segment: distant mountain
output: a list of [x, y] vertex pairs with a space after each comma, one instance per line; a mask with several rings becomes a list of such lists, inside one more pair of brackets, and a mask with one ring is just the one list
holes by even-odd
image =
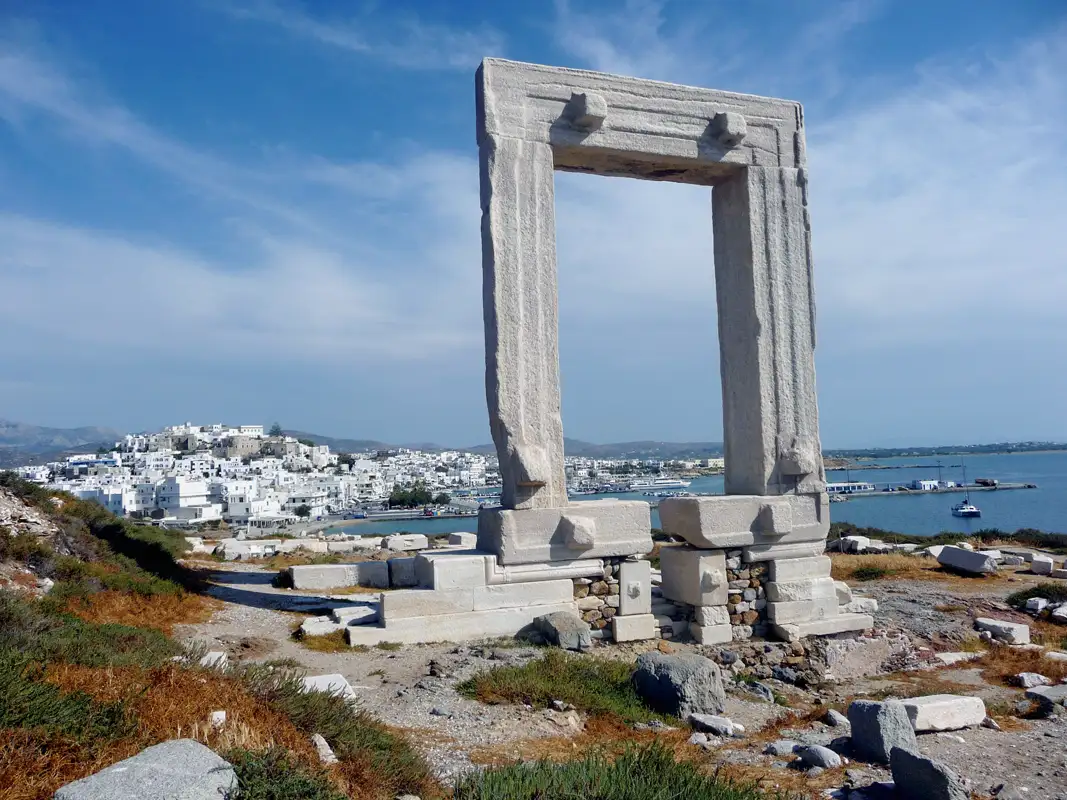
[[48, 462], [76, 452], [91, 452], [102, 446], [110, 448], [123, 435], [118, 431], [105, 427], [89, 426], [74, 428], [55, 428], [31, 425], [0, 419], [0, 467], [7, 467]]

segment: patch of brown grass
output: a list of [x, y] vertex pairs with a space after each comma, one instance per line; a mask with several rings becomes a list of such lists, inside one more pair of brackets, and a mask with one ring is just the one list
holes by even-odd
[[65, 609], [86, 622], [102, 624], [111, 623], [158, 629], [169, 635], [176, 624], [195, 624], [205, 622], [223, 605], [221, 601], [196, 594], [185, 592], [169, 594], [143, 595], [115, 590], [105, 590], [80, 598], [72, 598]]
[[822, 790], [840, 787], [845, 781], [845, 767], [827, 769], [817, 777], [809, 777], [803, 770], [776, 768], [769, 764], [752, 764], [723, 763], [711, 771], [725, 779], [743, 785], [752, 785], [765, 792], [784, 793], [790, 797], [812, 797], [819, 796]]
[[1033, 672], [1041, 674], [1050, 679], [1054, 683], [1059, 683], [1061, 679], [1067, 678], [1067, 662], [1056, 661], [1045, 658], [1041, 651], [1000, 646], [989, 649], [984, 656], [974, 662], [975, 666], [982, 668], [983, 677], [990, 682], [1012, 686], [1011, 678], [1021, 672]]
[[[317, 767], [317, 756], [308, 738], [285, 716], [274, 711], [250, 695], [237, 678], [218, 673], [186, 669], [173, 665], [147, 670], [136, 668], [90, 668], [66, 664], [48, 666], [46, 680], [66, 691], [82, 690], [99, 701], [126, 701], [139, 721], [134, 735], [102, 746], [94, 744], [82, 745], [37, 731], [0, 730], [0, 791], [3, 800], [46, 800], [62, 785], [94, 773], [149, 746], [174, 738], [194, 738], [219, 751], [235, 746], [258, 749], [275, 744], [289, 749], [302, 761]], [[219, 728], [211, 728], [207, 717], [213, 710], [226, 710], [227, 722]]]

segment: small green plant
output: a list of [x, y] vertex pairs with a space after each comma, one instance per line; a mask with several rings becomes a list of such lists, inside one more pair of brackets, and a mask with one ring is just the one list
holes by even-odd
[[386, 674], [384, 670], [379, 668], [372, 671], [368, 673], [368, 677], [385, 677]]
[[543, 761], [530, 764], [517, 764], [469, 774], [460, 779], [454, 791], [454, 800], [540, 800], [550, 798], [582, 798], [586, 800], [674, 800], [682, 797], [688, 800], [767, 800], [776, 796], [761, 793], [756, 787], [731, 782], [721, 777], [704, 774], [694, 762], [676, 762], [668, 749], [658, 742], [644, 748], [632, 748], [613, 760], [595, 753], [579, 760], [562, 763]]
[[304, 636], [296, 635], [297, 640], [307, 649], [319, 652], [348, 652], [352, 649], [345, 640], [343, 630], [338, 630], [331, 633], [317, 636]]
[[228, 795], [229, 800], [346, 800], [346, 796], [335, 789], [325, 771], [314, 771], [294, 760], [286, 750], [277, 747], [262, 751], [235, 749], [226, 752], [224, 756], [234, 767], [238, 782], [238, 790]]
[[858, 566], [853, 570], [852, 575], [853, 579], [859, 581], [867, 581], [878, 580], [892, 575], [894, 571], [888, 568], [870, 565]]
[[57, 687], [43, 681], [43, 668], [30, 662], [29, 658], [15, 651], [0, 651], [0, 729], [12, 728], [45, 729], [49, 734], [66, 736], [85, 743], [116, 739], [129, 734], [136, 725], [123, 703], [98, 703], [82, 691], [64, 692]]
[[402, 649], [402, 644], [398, 642], [382, 641], [373, 646], [377, 649], [384, 651], [396, 651]]
[[510, 703], [548, 707], [553, 700], [561, 700], [589, 713], [613, 715], [628, 721], [647, 721], [666, 718], [653, 711], [643, 703], [632, 685], [633, 665], [623, 662], [579, 657], [550, 649], [541, 657], [522, 665], [500, 666], [480, 673], [455, 687], [462, 694], [489, 704]]

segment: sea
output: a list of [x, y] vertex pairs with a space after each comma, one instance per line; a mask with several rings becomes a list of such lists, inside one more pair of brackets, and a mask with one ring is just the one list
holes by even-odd
[[[970, 501], [981, 509], [981, 519], [955, 518], [949, 508], [963, 497], [962, 493], [916, 494], [888, 493], [858, 497], [830, 505], [831, 520], [918, 536], [932, 536], [944, 532], [968, 533], [991, 527], [1011, 532], [1024, 527], [1050, 532], [1067, 533], [1067, 451], [873, 459], [862, 463], [877, 469], [828, 470], [829, 482], [858, 481], [873, 483], [879, 489], [887, 485], [901, 485], [916, 479], [937, 479], [939, 460], [941, 480], [962, 482], [964, 466], [970, 483], [977, 478], [992, 478], [1004, 483], [1032, 483], [1038, 488], [972, 492]], [[363, 535], [409, 532], [436, 534], [476, 530], [478, 520], [474, 517], [369, 521], [346, 523], [331, 530]], [[723, 476], [711, 476], [694, 479], [688, 490], [695, 493], [723, 494]], [[608, 498], [654, 500], [638, 492], [581, 496], [577, 501]], [[652, 527], [659, 527], [658, 513], [652, 509]]]

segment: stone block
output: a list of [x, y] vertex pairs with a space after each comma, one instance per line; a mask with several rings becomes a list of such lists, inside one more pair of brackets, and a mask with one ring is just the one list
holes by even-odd
[[419, 617], [420, 618], [474, 611], [474, 589], [429, 590], [421, 589], [403, 590], [383, 593], [381, 600], [381, 617], [387, 626], [395, 620]]
[[1058, 705], [1061, 706], [1067, 706], [1067, 684], [1062, 684], [1051, 686], [1037, 686], [1025, 691], [1025, 697], [1038, 702], [1047, 707]]
[[330, 615], [332, 621], [346, 625], [350, 625], [371, 624], [377, 622], [379, 617], [379, 607], [377, 603], [373, 605], [365, 605], [342, 607], [337, 608], [332, 611]]
[[725, 548], [765, 544], [790, 544], [808, 542], [824, 542], [829, 530], [828, 504], [825, 494], [810, 494], [774, 496], [754, 496], [736, 495], [701, 497], [668, 498], [661, 501], [659, 508], [662, 529], [700, 548]]
[[561, 611], [576, 616], [576, 611], [573, 601], [565, 604], [480, 611], [400, 619], [378, 625], [349, 626], [345, 630], [345, 637], [349, 644], [371, 646], [384, 642], [415, 643], [432, 641], [463, 642], [501, 636], [513, 636], [531, 628], [535, 618]]
[[853, 598], [851, 588], [846, 583], [839, 581], [835, 581], [834, 584], [839, 604], [846, 604], [852, 601]]
[[689, 633], [696, 642], [703, 645], [722, 644], [732, 641], [733, 635], [733, 626], [727, 621], [726, 623], [705, 625], [694, 622], [689, 623]]
[[401, 558], [392, 558], [387, 561], [390, 579], [390, 586], [393, 588], [411, 588], [418, 585], [418, 580], [415, 567], [416, 561], [415, 557], [405, 557]]
[[1067, 568], [1060, 568], [1058, 569], [1054, 569], [1049, 573], [1049, 577], [1056, 579], [1067, 579]]
[[355, 701], [357, 697], [354, 690], [344, 676], [339, 674], [322, 674], [324, 675], [306, 676], [301, 679], [304, 692], [321, 692], [338, 696], [347, 701]]
[[785, 559], [771, 561], [769, 567], [769, 577], [771, 582], [788, 582], [805, 579], [828, 578], [831, 574], [831, 561], [829, 557], [819, 555], [819, 556]]
[[450, 546], [455, 546], [469, 549], [473, 549], [477, 547], [477, 534], [472, 532], [457, 532], [448, 534], [447, 541]]
[[916, 732], [947, 731], [980, 725], [986, 716], [986, 708], [981, 697], [940, 694], [905, 699], [901, 701]]
[[345, 623], [338, 622], [333, 620], [328, 616], [318, 616], [305, 619], [299, 627], [299, 632], [302, 637], [310, 637], [328, 635], [344, 629]]
[[868, 615], [860, 614], [839, 614], [836, 616], [810, 622], [777, 624], [773, 625], [773, 630], [776, 636], [786, 641], [797, 641], [808, 636], [820, 636], [863, 631], [874, 627], [873, 618]]
[[936, 558], [940, 564], [951, 569], [972, 574], [997, 574], [997, 559], [989, 555], [952, 546], [945, 546]]
[[1053, 571], [1055, 562], [1052, 558], [1043, 554], [1033, 554], [1031, 561], [1031, 571], [1035, 574], [1048, 575]]
[[862, 553], [871, 543], [871, 538], [863, 536], [845, 536], [840, 539], [839, 548], [841, 553]]
[[636, 614], [624, 616], [618, 615], [612, 618], [613, 637], [616, 642], [637, 641], [655, 638], [655, 618], [650, 614]]
[[743, 549], [743, 558], [745, 563], [770, 562], [781, 559], [785, 560], [815, 557], [822, 556], [825, 551], [825, 542], [821, 541], [808, 543], [788, 544], [756, 544]]
[[414, 551], [428, 549], [429, 545], [428, 537], [422, 534], [394, 534], [384, 538], [383, 543], [383, 548], [394, 551]]
[[652, 547], [649, 505], [641, 501], [604, 500], [573, 503], [561, 508], [482, 509], [479, 515], [478, 549], [495, 553], [504, 565], [625, 556], [648, 553]]
[[572, 600], [573, 592], [573, 585], [570, 579], [506, 584], [477, 587], [473, 590], [474, 611], [478, 611], [563, 604]]
[[847, 714], [851, 729], [851, 746], [858, 756], [871, 762], [885, 764], [889, 763], [891, 750], [895, 747], [917, 752], [918, 746], [913, 727], [905, 707], [898, 701], [881, 702], [855, 699], [849, 706]]
[[228, 795], [237, 788], [237, 779], [232, 766], [206, 746], [192, 739], [174, 739], [152, 746], [131, 757], [113, 764], [90, 776], [67, 784], [57, 790], [54, 796], [55, 800], [114, 800], [118, 798], [158, 798], [162, 800], [217, 800]]
[[988, 618], [977, 618], [974, 623], [977, 630], [989, 632], [996, 640], [1009, 644], [1030, 644], [1030, 629], [1028, 625], [1020, 623], [1015, 623]]
[[620, 583], [619, 608], [620, 615], [651, 614], [651, 562], [643, 560], [623, 562], [620, 566], [619, 579]]
[[422, 552], [415, 556], [415, 568], [419, 588], [444, 590], [485, 586], [487, 582], [487, 573], [495, 559], [492, 554], [476, 551], [448, 551], [444, 552]]
[[288, 568], [291, 582], [294, 589], [308, 589], [315, 590], [359, 586], [385, 589], [389, 588], [389, 567], [386, 561], [368, 561], [351, 564], [329, 565], [311, 565], [295, 566]]
[[825, 578], [803, 579], [793, 581], [769, 582], [765, 585], [766, 598], [772, 603], [798, 601], [806, 601], [829, 598], [835, 598], [835, 603], [839, 602], [837, 585], [832, 578]]
[[729, 611], [723, 606], [701, 606], [694, 609], [694, 622], [702, 626], [724, 625], [729, 624]]
[[823, 597], [813, 600], [801, 600], [789, 602], [769, 602], [767, 608], [767, 617], [769, 622], [777, 624], [796, 623], [803, 623], [836, 617], [838, 613], [838, 606], [836, 594], [830, 582], [831, 597]]
[[685, 545], [662, 547], [660, 553], [662, 579], [661, 588], [665, 598], [695, 606], [723, 606], [728, 600], [728, 584], [725, 566], [725, 556], [722, 551], [702, 550]]
[[839, 606], [839, 614], [872, 614], [878, 611], [878, 603], [876, 599], [863, 597], [854, 599], [849, 603]]

